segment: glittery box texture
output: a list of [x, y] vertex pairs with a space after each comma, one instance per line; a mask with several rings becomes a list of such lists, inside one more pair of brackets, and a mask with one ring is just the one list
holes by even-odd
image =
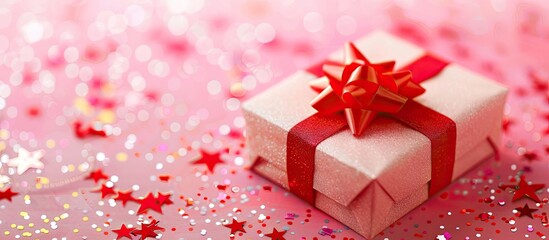
[[[378, 117], [362, 137], [354, 137], [349, 130], [339, 132], [318, 145], [315, 156], [314, 188], [317, 192], [315, 206], [348, 226], [367, 238], [373, 237], [407, 213], [428, 199], [428, 184], [431, 177], [430, 142], [427, 137], [392, 119]], [[504, 104], [507, 92], [506, 88], [485, 77], [464, 68], [455, 63], [450, 63], [440, 74], [421, 84], [427, 91], [418, 97], [417, 101], [452, 119], [457, 125], [456, 160], [453, 172], [453, 180], [478, 163], [494, 154], [488, 138], [497, 144], [500, 139], [500, 131]], [[255, 171], [288, 189], [286, 170], [286, 141], [289, 130], [298, 123], [316, 112], [309, 103], [317, 94], [306, 84], [317, 77], [302, 69], [282, 80], [279, 84], [248, 100], [243, 106], [247, 127], [247, 143]], [[396, 69], [413, 61], [426, 53], [424, 49], [384, 32], [376, 31], [354, 42], [361, 52], [373, 62], [396, 60]], [[327, 58], [334, 60], [343, 59], [341, 49]]]

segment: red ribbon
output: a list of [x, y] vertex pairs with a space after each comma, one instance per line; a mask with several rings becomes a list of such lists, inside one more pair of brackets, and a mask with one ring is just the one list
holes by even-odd
[[[347, 127], [347, 121], [341, 114], [335, 114], [327, 115], [319, 112], [298, 123], [289, 131], [287, 139], [287, 172], [290, 191], [306, 201], [314, 205], [316, 191], [313, 189], [315, 156], [316, 148], [321, 142]], [[429, 196], [431, 196], [446, 186], [451, 182], [455, 157], [456, 135], [456, 125], [453, 120], [411, 99], [407, 99], [400, 107], [398, 111], [385, 115], [395, 119], [421, 133], [431, 140], [431, 160], [432, 164], [431, 179], [429, 186]], [[429, 79], [441, 72], [448, 63], [430, 55], [425, 55], [398, 71], [409, 71], [413, 74], [412, 82], [419, 83]], [[309, 72], [318, 76], [323, 76], [323, 62], [308, 69]]]

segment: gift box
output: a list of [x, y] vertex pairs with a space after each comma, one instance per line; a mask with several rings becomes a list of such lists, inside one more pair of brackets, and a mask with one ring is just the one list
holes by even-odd
[[507, 92], [506, 88], [487, 78], [453, 63], [441, 60], [417, 46], [384, 32], [378, 31], [358, 40], [329, 56], [324, 63], [296, 72], [279, 83], [245, 102], [243, 108], [247, 126], [246, 135], [253, 170], [297, 195], [367, 238], [371, 238], [442, 189], [452, 181], [483, 160], [491, 157], [498, 151], [495, 147], [499, 141], [504, 104]]

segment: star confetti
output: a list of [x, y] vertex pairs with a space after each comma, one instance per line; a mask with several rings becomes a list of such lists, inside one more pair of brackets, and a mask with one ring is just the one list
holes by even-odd
[[519, 183], [515, 188], [515, 190], [514, 195], [512, 200], [513, 202], [524, 197], [527, 197], [537, 202], [542, 202], [536, 194], [536, 190], [537, 191], [541, 189], [546, 185], [542, 184], [533, 184], [529, 185], [525, 180], [526, 179], [522, 178], [521, 179]]
[[18, 156], [9, 160], [7, 164], [10, 167], [17, 167], [17, 175], [21, 175], [29, 169], [31, 168], [40, 169], [44, 169], [44, 164], [39, 160], [44, 156], [45, 152], [44, 150], [39, 150], [30, 152], [22, 147], [18, 148]]
[[132, 201], [137, 202], [137, 198], [136, 200], [132, 195], [133, 192], [130, 190], [126, 191], [118, 191], [116, 192], [117, 194], [114, 200], [119, 201], [121, 201], [123, 206], [125, 206], [127, 202]]
[[147, 196], [140, 201], [140, 206], [138, 210], [139, 214], [143, 213], [150, 209], [151, 210], [155, 211], [162, 214], [162, 208], [161, 208], [164, 204], [166, 205], [170, 205], [174, 203], [170, 199], [171, 194], [167, 194], [165, 195], [161, 193], [158, 193], [158, 197], [155, 197], [153, 193], [149, 193]]
[[531, 218], [533, 218], [532, 213], [538, 210], [539, 209], [535, 209], [529, 208], [528, 204], [525, 204], [524, 207], [519, 207], [515, 209], [519, 212], [519, 217], [527, 216]]
[[12, 201], [12, 197], [16, 196], [17, 195], [19, 194], [16, 192], [14, 192], [10, 189], [12, 188], [7, 188], [6, 190], [2, 191], [0, 191], [0, 200], [5, 199], [6, 199], [11, 202]]
[[162, 213], [161, 205], [160, 205], [159, 201], [155, 198], [153, 193], [149, 193], [147, 196], [140, 201], [140, 206], [137, 212], [140, 214], [145, 212], [150, 209], [157, 212]]
[[103, 179], [105, 180], [109, 179], [109, 177], [103, 173], [102, 169], [98, 169], [91, 172], [90, 173], [86, 178], [87, 179], [91, 179], [96, 183]]
[[100, 188], [92, 191], [93, 192], [100, 192], [101, 194], [101, 198], [104, 198], [110, 195], [116, 195], [116, 194], [115, 190], [111, 187], [108, 187], [106, 184], [102, 184]]
[[275, 229], [277, 228], [273, 228], [273, 229], [272, 233], [266, 234], [264, 235], [268, 237], [269, 237], [273, 240], [284, 240], [286, 239], [282, 236], [287, 232], [285, 231], [280, 231], [280, 232]]
[[131, 233], [134, 235], [140, 236], [142, 240], [146, 239], [150, 237], [153, 238], [155, 238], [159, 235], [154, 231], [158, 231], [158, 230], [162, 231], [165, 229], [163, 228], [158, 226], [159, 221], [153, 220], [150, 224], [141, 223], [141, 229], [135, 230]]
[[159, 192], [158, 195], [157, 199], [161, 205], [166, 204], [164, 205], [169, 205], [173, 204], [173, 201], [170, 199], [171, 195], [170, 193], [166, 194]]
[[246, 221], [239, 222], [234, 219], [233, 218], [232, 223], [224, 225], [226, 227], [231, 229], [231, 230], [230, 234], [233, 234], [239, 231], [244, 233], [247, 231], [244, 228]]
[[215, 166], [218, 164], [224, 164], [224, 160], [223, 162], [220, 158], [220, 153], [211, 154], [201, 150], [201, 158], [191, 163], [194, 164], [205, 164], [210, 172], [213, 173], [214, 171]]
[[111, 231], [113, 232], [117, 234], [116, 240], [126, 237], [130, 239], [132, 239], [132, 232], [137, 228], [127, 228], [125, 224], [121, 224], [123, 225], [118, 229], [114, 230]]

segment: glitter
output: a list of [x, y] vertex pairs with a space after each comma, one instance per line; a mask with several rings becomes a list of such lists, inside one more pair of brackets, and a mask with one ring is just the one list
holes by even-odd
[[332, 235], [334, 231], [331, 229], [325, 226], [324, 226], [320, 229], [319, 234], [323, 236], [328, 236]]
[[241, 41], [245, 43], [248, 43], [254, 40], [255, 36], [255, 28], [252, 24], [248, 23], [244, 23], [240, 25], [239, 25], [236, 32], [239, 39]]
[[324, 27], [324, 20], [321, 14], [317, 12], [310, 12], [305, 15], [303, 19], [303, 24], [305, 28], [308, 32], [317, 32], [321, 31]]
[[135, 58], [140, 62], [144, 62], [149, 61], [152, 55], [152, 51], [151, 48], [147, 45], [139, 45], [135, 50]]
[[77, 49], [74, 47], [67, 47], [69, 48], [65, 49], [64, 56], [66, 62], [68, 63], [72, 63], [77, 61], [79, 57], [79, 54], [78, 49]]
[[221, 85], [219, 81], [215, 80], [212, 80], [207, 83], [207, 88], [208, 92], [212, 95], [216, 95], [220, 93], [221, 91]]
[[21, 31], [25, 40], [29, 43], [34, 43], [40, 41], [44, 36], [45, 29], [43, 24], [37, 21], [29, 21], [29, 22], [22, 26]]
[[156, 169], [159, 170], [163, 169], [163, 164], [161, 163], [157, 163], [156, 165]]
[[181, 15], [177, 15], [169, 18], [167, 25], [168, 26], [168, 30], [174, 35], [179, 36], [185, 34], [188, 28], [188, 22], [185, 16]]
[[129, 78], [129, 82], [131, 86], [134, 91], [142, 91], [144, 90], [146, 86], [146, 82], [144, 78], [142, 77], [143, 76], [137, 75], [130, 79]]
[[161, 102], [164, 106], [168, 107], [173, 105], [175, 100], [173, 95], [168, 93], [164, 94], [163, 94], [161, 98]]
[[259, 43], [266, 43], [270, 42], [275, 38], [276, 34], [275, 30], [272, 26], [271, 24], [265, 23], [259, 23], [255, 28], [255, 37]]
[[243, 128], [245, 126], [245, 122], [244, 118], [239, 116], [240, 117], [236, 117], [233, 121], [234, 126], [238, 128]]
[[242, 166], [244, 164], [244, 160], [243, 158], [239, 156], [240, 157], [235, 157], [234, 161], [235, 165], [240, 166]]
[[170, 68], [168, 63], [158, 60], [155, 59], [150, 61], [147, 68], [149, 72], [150, 73], [155, 76], [160, 77], [164, 77], [168, 76], [169, 72], [170, 72]]
[[125, 31], [127, 27], [127, 21], [126, 16], [125, 16], [121, 14], [112, 14], [108, 20], [107, 25], [107, 29], [113, 34], [117, 34], [121, 33]]

